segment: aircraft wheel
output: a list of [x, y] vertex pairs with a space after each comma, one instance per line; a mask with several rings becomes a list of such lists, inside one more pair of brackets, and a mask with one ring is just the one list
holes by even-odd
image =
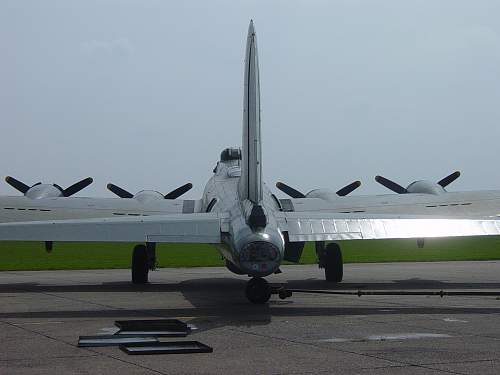
[[132, 265], [131, 269], [132, 273], [132, 283], [137, 284], [144, 284], [148, 282], [149, 263], [148, 260], [148, 253], [145, 245], [135, 245], [132, 256]]
[[338, 244], [334, 243], [331, 243], [326, 246], [324, 253], [324, 261], [325, 277], [326, 281], [331, 282], [341, 282], [343, 278], [343, 264], [342, 253], [340, 248]]
[[265, 304], [269, 299], [271, 295], [271, 289], [268, 283], [264, 278], [255, 277], [248, 281], [245, 292], [247, 297], [249, 301], [255, 304]]

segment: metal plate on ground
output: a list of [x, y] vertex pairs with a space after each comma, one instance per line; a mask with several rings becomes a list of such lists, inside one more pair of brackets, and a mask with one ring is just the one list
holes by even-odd
[[154, 319], [152, 320], [129, 320], [115, 321], [115, 325], [122, 331], [165, 331], [186, 332], [190, 330], [187, 324], [177, 319]]
[[158, 342], [158, 339], [154, 337], [144, 337], [130, 336], [122, 335], [124, 336], [110, 335], [98, 335], [94, 336], [79, 336], [78, 347], [95, 347], [116, 346], [124, 344], [132, 344], [136, 343], [145, 344], [153, 344]]
[[158, 330], [136, 331], [123, 331], [121, 330], [116, 333], [117, 336], [123, 336], [146, 337], [152, 337], [150, 336], [159, 337], [185, 337], [188, 335], [188, 331], [172, 331]]
[[126, 353], [132, 355], [168, 354], [202, 353], [209, 353], [214, 352], [212, 348], [197, 341], [171, 341], [169, 342], [158, 342], [149, 344], [145, 343], [128, 344], [120, 345], [120, 349]]

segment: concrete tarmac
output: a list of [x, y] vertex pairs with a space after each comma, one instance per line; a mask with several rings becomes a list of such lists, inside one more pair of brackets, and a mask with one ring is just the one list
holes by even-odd
[[[298, 374], [500, 374], [500, 299], [495, 297], [381, 296], [339, 296], [296, 294], [286, 301], [273, 296], [269, 304], [262, 306], [251, 305], [244, 296], [246, 277], [237, 276], [222, 268], [192, 268], [188, 269], [163, 269], [150, 273], [150, 285], [136, 286], [130, 284], [130, 270], [28, 271], [0, 272], [0, 374]], [[348, 290], [476, 290], [500, 292], [500, 261], [474, 262], [399, 263], [381, 264], [349, 264], [345, 266], [344, 283], [331, 285], [323, 281], [323, 272], [315, 266], [284, 266], [282, 274], [268, 278], [272, 283], [286, 283], [290, 288]], [[192, 354], [129, 356], [116, 347], [96, 348], [80, 348], [76, 346], [79, 336], [111, 333], [115, 319], [168, 318], [184, 319], [198, 328], [185, 339], [198, 340], [214, 348], [212, 354]]]

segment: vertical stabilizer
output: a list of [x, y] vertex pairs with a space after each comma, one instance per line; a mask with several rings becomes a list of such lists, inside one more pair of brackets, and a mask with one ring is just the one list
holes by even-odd
[[241, 175], [239, 189], [241, 199], [247, 199], [258, 205], [262, 199], [262, 178], [261, 155], [261, 132], [260, 109], [260, 96], [259, 73], [256, 36], [253, 21], [251, 21], [249, 26], [246, 49], [244, 87], [243, 135], [242, 140], [242, 156]]

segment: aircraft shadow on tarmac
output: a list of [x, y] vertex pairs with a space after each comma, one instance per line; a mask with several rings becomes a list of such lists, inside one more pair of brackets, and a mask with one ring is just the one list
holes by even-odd
[[[45, 293], [56, 292], [60, 293], [69, 292], [119, 293], [142, 292], [181, 292], [191, 302], [192, 297], [199, 294], [201, 299], [214, 303], [216, 299], [218, 304], [232, 303], [236, 299], [240, 302], [244, 300], [243, 292], [246, 284], [245, 280], [227, 277], [217, 277], [213, 278], [196, 278], [180, 282], [164, 283], [155, 282], [143, 285], [136, 285], [128, 281], [112, 282], [107, 282], [95, 284], [49, 285], [34, 283], [20, 283], [0, 284], [0, 293]], [[390, 282], [356, 282], [329, 283], [316, 278], [306, 279], [289, 280], [285, 283], [271, 283], [271, 285], [283, 285], [291, 289], [330, 290], [340, 291], [345, 290], [460, 290], [474, 289], [483, 290], [500, 290], [500, 282], [475, 282], [459, 283], [428, 279], [413, 278], [397, 280]], [[218, 296], [222, 298], [214, 298]]]
[[[114, 306], [111, 297], [109, 304], [104, 305], [88, 300], [88, 296], [69, 295], [70, 299], [96, 307], [97, 309], [37, 311], [32, 304], [30, 312], [0, 312], [0, 319], [17, 318], [77, 318], [108, 317], [116, 319], [126, 317], [162, 317], [167, 318], [186, 317], [201, 330], [208, 330], [223, 326], [252, 326], [269, 324], [273, 316], [324, 316], [410, 314], [500, 314], [500, 308], [484, 307], [422, 306], [409, 305], [405, 306], [391, 304], [389, 310], [384, 310], [380, 302], [375, 306], [368, 306], [370, 300], [364, 300], [354, 296], [342, 297], [345, 304], [345, 298], [351, 298], [355, 301], [361, 301], [360, 306], [338, 306], [336, 302], [337, 296], [329, 296], [332, 305], [325, 305], [323, 296], [320, 305], [315, 304], [313, 297], [295, 304], [294, 297], [283, 301], [274, 296], [267, 305], [252, 305], [246, 299], [243, 293], [246, 280], [231, 278], [198, 278], [175, 283], [153, 283], [139, 286], [126, 282], [118, 282], [95, 284], [61, 285], [41, 285], [34, 283], [0, 284], [0, 293], [39, 293], [43, 295], [66, 293], [123, 293], [140, 292], [142, 296], [137, 308], [125, 308]], [[435, 280], [413, 279], [382, 282], [329, 284], [322, 280], [314, 279], [289, 280], [286, 287], [299, 289], [348, 290], [406, 290], [417, 289], [446, 290], [467, 289], [496, 290], [500, 289], [500, 283], [452, 283]], [[141, 307], [141, 301], [153, 292], [166, 292], [163, 306], [159, 308], [157, 303], [151, 308]], [[181, 293], [190, 306], [184, 307], [169, 306], [169, 292]]]

